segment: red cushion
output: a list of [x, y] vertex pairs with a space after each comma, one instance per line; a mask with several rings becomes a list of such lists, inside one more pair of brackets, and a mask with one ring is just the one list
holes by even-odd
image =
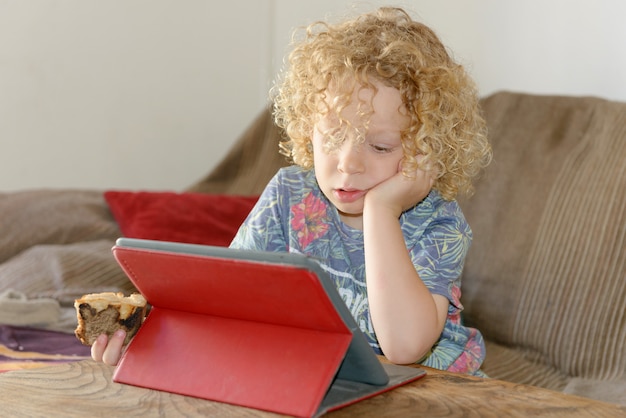
[[105, 199], [124, 237], [209, 245], [228, 246], [242, 223], [258, 199], [258, 196], [239, 196], [193, 193], [151, 192], [141, 191], [137, 192], [112, 190], [104, 193]]

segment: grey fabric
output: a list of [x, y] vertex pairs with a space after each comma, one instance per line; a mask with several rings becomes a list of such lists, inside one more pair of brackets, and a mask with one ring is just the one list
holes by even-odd
[[35, 245], [44, 244], [65, 244], [95, 240], [118, 236], [120, 232], [105, 203], [102, 192], [98, 191], [78, 190], [28, 190], [24, 191], [0, 193], [0, 263]]
[[28, 191], [0, 194], [0, 293], [7, 295], [20, 295], [21, 303], [15, 298], [5, 298], [1, 309], [0, 321], [14, 324], [16, 315], [21, 318], [20, 324], [72, 332], [77, 323], [73, 300], [87, 293], [105, 291], [121, 291], [127, 293], [136, 290], [113, 258], [111, 250], [115, 240], [121, 234], [105, 203], [102, 192], [79, 190], [30, 190]]

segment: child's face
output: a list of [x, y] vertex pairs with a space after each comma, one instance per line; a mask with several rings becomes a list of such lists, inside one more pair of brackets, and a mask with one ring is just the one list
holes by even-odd
[[[398, 110], [404, 107], [399, 90], [377, 83], [378, 90], [372, 99], [373, 89], [356, 89], [353, 95], [351, 104], [341, 112], [341, 117], [349, 122], [350, 127], [341, 132], [344, 141], [336, 147], [325, 146], [329, 138], [324, 132], [340, 131], [339, 121], [331, 115], [322, 118], [315, 126], [312, 142], [314, 158], [314, 167], [317, 180], [322, 192], [337, 208], [343, 221], [356, 228], [361, 228], [365, 196], [369, 190], [399, 172], [403, 153], [401, 138], [401, 131], [407, 128], [410, 119]], [[369, 123], [365, 132], [363, 118], [358, 115], [358, 99], [371, 104], [373, 112], [369, 117]], [[365, 133], [363, 142], [357, 140], [357, 130]]]

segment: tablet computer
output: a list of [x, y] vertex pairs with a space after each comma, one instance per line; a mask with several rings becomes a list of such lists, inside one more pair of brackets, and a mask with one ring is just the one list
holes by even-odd
[[150, 314], [124, 354], [114, 375], [115, 381], [297, 416], [315, 416], [417, 379], [426, 373], [421, 369], [381, 363], [368, 343], [329, 277], [315, 259], [299, 254], [253, 251], [211, 246], [126, 238], [119, 238], [113, 249], [114, 256], [135, 286], [146, 298], [151, 307]]

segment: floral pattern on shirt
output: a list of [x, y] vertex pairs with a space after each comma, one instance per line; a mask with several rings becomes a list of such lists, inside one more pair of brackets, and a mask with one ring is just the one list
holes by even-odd
[[297, 203], [290, 208], [293, 216], [291, 222], [291, 226], [297, 234], [299, 244], [302, 248], [306, 248], [310, 243], [322, 237], [328, 230], [328, 224], [324, 221], [327, 217], [327, 205], [320, 199], [313, 195], [313, 193], [309, 193], [300, 203]]

